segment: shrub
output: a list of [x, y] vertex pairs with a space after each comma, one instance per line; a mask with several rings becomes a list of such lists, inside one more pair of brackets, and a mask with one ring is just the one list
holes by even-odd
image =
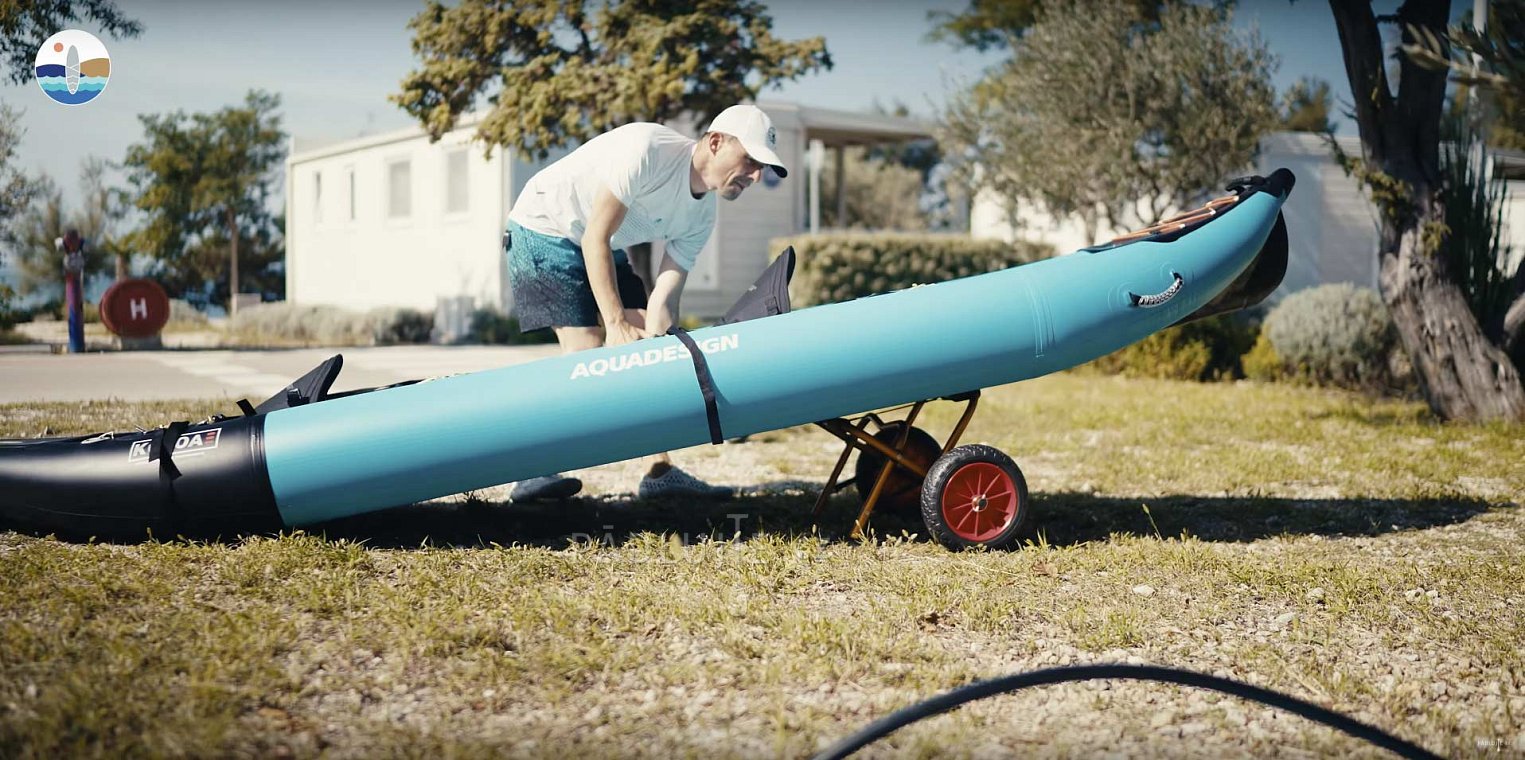
[[472, 311], [469, 341], [483, 344], [512, 345], [554, 343], [556, 339], [552, 330], [541, 330], [526, 334], [521, 332], [516, 317], [505, 315], [495, 309], [483, 308]]
[[1253, 380], [1266, 381], [1281, 380], [1284, 376], [1283, 361], [1277, 354], [1266, 332], [1262, 329], [1250, 351], [1242, 357], [1241, 362], [1245, 377]]
[[13, 309], [15, 293], [8, 284], [0, 283], [0, 333], [8, 331], [18, 322], [23, 320], [20, 312]]
[[1252, 319], [1240, 314], [1217, 316], [1162, 330], [1134, 344], [1094, 361], [1091, 366], [1102, 372], [1127, 376], [1198, 381], [1230, 379], [1244, 375], [1239, 359], [1254, 341], [1259, 326]]
[[935, 283], [994, 271], [1052, 256], [1051, 246], [1024, 242], [1012, 244], [953, 235], [876, 233], [832, 233], [781, 238], [769, 242], [773, 251], [792, 245], [799, 256], [791, 289], [792, 304], [797, 307], [839, 302], [922, 284]]
[[367, 317], [370, 322], [373, 341], [378, 345], [421, 343], [429, 342], [433, 328], [434, 320], [433, 315], [409, 308], [393, 307], [381, 307], [370, 311]]
[[1243, 378], [1242, 358], [1253, 346], [1260, 332], [1265, 313], [1263, 309], [1256, 307], [1235, 313], [1225, 314], [1192, 323], [1184, 327], [1190, 335], [1198, 336], [1207, 346], [1211, 352], [1209, 370], [1215, 379]]
[[362, 313], [333, 306], [272, 302], [242, 308], [229, 320], [228, 329], [231, 334], [245, 340], [287, 342], [321, 345], [370, 345], [427, 341], [432, 327], [432, 316], [412, 309], [385, 307]]
[[1390, 357], [1396, 346], [1396, 332], [1387, 309], [1373, 290], [1342, 283], [1317, 286], [1290, 295], [1271, 311], [1264, 325], [1265, 334], [1284, 374], [1322, 385], [1373, 390], [1391, 385]]
[[1509, 204], [1507, 181], [1493, 178], [1489, 165], [1493, 162], [1482, 150], [1483, 139], [1475, 124], [1464, 116], [1451, 115], [1441, 121], [1442, 139], [1439, 161], [1443, 183], [1442, 197], [1447, 233], [1439, 248], [1477, 321], [1484, 326], [1502, 319], [1514, 298], [1512, 283], [1519, 265], [1505, 227], [1506, 211]]
[[[29, 315], [32, 320], [39, 321], [67, 321], [68, 312], [66, 299], [52, 298], [33, 308]], [[99, 323], [99, 306], [94, 302], [85, 300], [82, 305], [82, 314], [84, 323]]]
[[196, 326], [207, 325], [207, 316], [186, 300], [180, 299], [170, 299], [170, 314], [167, 325], [174, 326]]
[[336, 307], [279, 302], [272, 302], [244, 307], [228, 319], [228, 331], [247, 340], [308, 343], [331, 345], [354, 345], [370, 341], [369, 331], [361, 316]]

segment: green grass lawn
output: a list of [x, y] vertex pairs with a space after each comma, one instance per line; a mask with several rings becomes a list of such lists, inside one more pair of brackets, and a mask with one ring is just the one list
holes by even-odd
[[[1216, 673], [1304, 697], [1453, 757], [1495, 757], [1525, 753], [1525, 518], [1525, 425], [1439, 425], [1418, 404], [1251, 383], [1204, 385], [1066, 374], [987, 391], [965, 441], [998, 445], [1021, 464], [1035, 498], [1036, 532], [1025, 550], [954, 554], [926, 541], [918, 520], [880, 515], [870, 542], [845, 538], [859, 504], [849, 492], [836, 496], [817, 527], [809, 510], [841, 444], [809, 426], [674, 455], [684, 469], [744, 489], [733, 502], [658, 504], [633, 499], [639, 462], [578, 470], [588, 488], [567, 506], [511, 506], [502, 487], [280, 535], [195, 543], [83, 544], [0, 531], [0, 756], [736, 756], [803, 757], [897, 708], [977, 679], [1073, 662], [1146, 662]], [[988, 700], [903, 730], [869, 748], [869, 756], [1134, 755], [1176, 756], [1385, 755], [1379, 750], [1284, 713], [1198, 690], [1130, 682], [1056, 686]], [[0, 405], [0, 436], [64, 435], [203, 417], [221, 409], [213, 402]], [[937, 437], [951, 429], [959, 407], [940, 403], [922, 416]]]

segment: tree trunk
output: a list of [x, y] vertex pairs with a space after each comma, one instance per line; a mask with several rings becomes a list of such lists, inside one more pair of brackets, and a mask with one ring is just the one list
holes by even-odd
[[128, 278], [127, 256], [124, 254], [117, 254], [115, 257], [115, 281], [120, 282]]
[[[1525, 391], [1519, 373], [1504, 350], [1490, 342], [1468, 306], [1460, 286], [1433, 245], [1425, 240], [1426, 232], [1444, 224], [1444, 209], [1439, 197], [1439, 124], [1445, 96], [1446, 72], [1421, 68], [1406, 55], [1399, 55], [1398, 93], [1390, 88], [1378, 20], [1369, 0], [1329, 0], [1340, 39], [1363, 149], [1363, 181], [1373, 183], [1372, 199], [1380, 209], [1379, 287], [1432, 410], [1447, 420], [1525, 419]], [[1429, 0], [1405, 0], [1395, 13], [1404, 45], [1415, 43], [1414, 29], [1444, 34], [1449, 6]]]
[[230, 316], [236, 314], [237, 306], [237, 298], [239, 291], [239, 276], [238, 255], [239, 233], [235, 212], [231, 208], [227, 212], [227, 217], [230, 234], [230, 299], [229, 312]]
[[1443, 219], [1443, 211], [1436, 200], [1405, 229], [1384, 230], [1380, 264], [1379, 286], [1404, 346], [1412, 360], [1421, 388], [1431, 408], [1444, 418], [1459, 420], [1525, 419], [1525, 384], [1505, 351], [1489, 342], [1471, 311], [1459, 286], [1451, 279], [1440, 256], [1426, 251], [1422, 233], [1425, 219]]

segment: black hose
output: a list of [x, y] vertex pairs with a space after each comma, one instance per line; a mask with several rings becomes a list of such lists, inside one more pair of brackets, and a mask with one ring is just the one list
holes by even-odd
[[875, 722], [817, 755], [814, 760], [837, 760], [848, 756], [870, 743], [914, 722], [949, 711], [966, 703], [1035, 686], [1098, 679], [1118, 679], [1156, 681], [1209, 689], [1258, 702], [1287, 711], [1334, 728], [1407, 758], [1439, 760], [1437, 756], [1416, 745], [1338, 713], [1288, 695], [1228, 679], [1190, 671], [1157, 666], [1121, 664], [1100, 664], [1063, 667], [1016, 674], [971, 684], [897, 711]]

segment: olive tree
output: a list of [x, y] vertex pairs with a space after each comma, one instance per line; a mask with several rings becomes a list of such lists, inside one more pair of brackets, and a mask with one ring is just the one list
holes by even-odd
[[1231, 27], [1230, 9], [1184, 3], [1142, 4], [1117, 0], [1070, 0], [1043, 3], [1033, 24], [1019, 37], [1007, 37], [1013, 55], [951, 101], [944, 124], [949, 155], [963, 159], [964, 175], [973, 185], [993, 192], [1012, 208], [1027, 201], [1056, 217], [1080, 217], [1093, 233], [1155, 222], [1221, 188], [1225, 180], [1249, 168], [1261, 134], [1277, 125], [1278, 115], [1269, 76], [1274, 60], [1258, 37], [1238, 34]]

